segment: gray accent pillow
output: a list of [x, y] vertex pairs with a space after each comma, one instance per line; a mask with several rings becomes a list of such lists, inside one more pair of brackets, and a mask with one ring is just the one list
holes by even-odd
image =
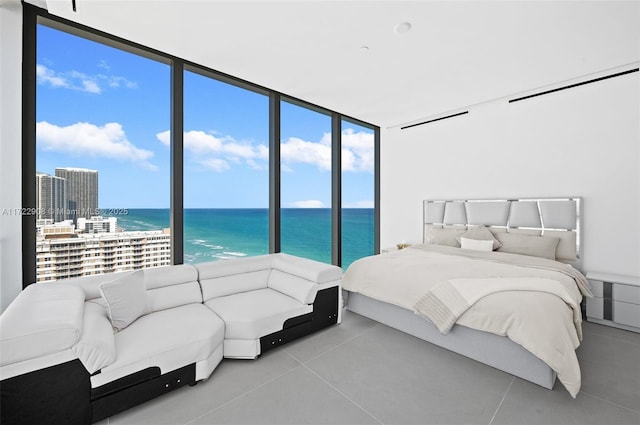
[[442, 245], [456, 247], [460, 247], [459, 238], [460, 235], [466, 232], [466, 229], [441, 228], [435, 227], [431, 227], [428, 231], [426, 239], [426, 243], [429, 244]]
[[556, 258], [556, 249], [560, 240], [558, 237], [548, 236], [537, 236], [520, 234], [506, 233], [497, 233], [496, 236], [503, 245], [496, 251], [533, 256], [555, 260]]
[[113, 327], [117, 331], [122, 330], [138, 318], [147, 312], [147, 294], [144, 279], [144, 272], [140, 270], [121, 278], [100, 284], [99, 287], [100, 292], [106, 304], [107, 311]]
[[457, 237], [459, 243], [462, 237], [467, 239], [482, 240], [489, 240], [493, 241], [493, 250], [497, 249], [502, 245], [500, 241], [493, 236], [495, 235], [484, 226], [474, 226], [468, 230]]

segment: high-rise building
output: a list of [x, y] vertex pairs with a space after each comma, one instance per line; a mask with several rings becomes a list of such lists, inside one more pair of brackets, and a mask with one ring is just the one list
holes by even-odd
[[77, 232], [69, 219], [67, 222], [39, 226], [36, 238], [36, 278], [39, 282], [133, 270], [171, 265], [171, 235], [169, 229], [150, 231], [118, 231], [114, 232], [102, 231], [93, 233]]
[[76, 219], [81, 217], [88, 218], [98, 215], [98, 171], [80, 168], [60, 168], [56, 167], [55, 172], [56, 176], [66, 179], [67, 183], [68, 203], [68, 207], [69, 213], [66, 218], [76, 221]]
[[77, 219], [77, 231], [84, 233], [115, 233], [117, 230], [117, 217], [110, 217], [94, 216], [89, 219], [82, 217]]
[[44, 173], [36, 173], [36, 218], [39, 220], [50, 220], [53, 222], [59, 222], [66, 219], [66, 210], [68, 206], [67, 182], [65, 178], [54, 176]]

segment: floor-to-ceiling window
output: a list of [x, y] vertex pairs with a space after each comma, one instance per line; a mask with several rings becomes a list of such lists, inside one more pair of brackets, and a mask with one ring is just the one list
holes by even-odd
[[23, 208], [34, 216], [23, 220], [23, 247], [24, 283], [161, 266], [174, 263], [219, 260], [279, 251], [347, 266], [355, 259], [374, 252], [376, 244], [376, 189], [375, 166], [376, 128], [334, 112], [218, 72], [55, 17], [25, 3], [25, 32], [24, 61]]
[[331, 177], [332, 169], [331, 116], [288, 102], [281, 102], [281, 138], [280, 151], [281, 173], [281, 244], [282, 252], [331, 263]]
[[[184, 84], [184, 261], [191, 263], [241, 257], [268, 253], [269, 247], [268, 215], [269, 197], [269, 100], [267, 95], [218, 80], [201, 73], [185, 71]], [[168, 141], [169, 133], [167, 129], [161, 136]]]
[[170, 264], [169, 205], [169, 151], [155, 136], [169, 124], [169, 87], [170, 67], [166, 64], [43, 25], [37, 25], [36, 106], [36, 275], [38, 281], [107, 273]]
[[341, 162], [342, 228], [342, 266], [345, 270], [356, 259], [375, 254], [375, 225], [374, 221], [375, 201], [375, 182], [374, 178], [375, 160], [375, 154], [374, 133], [372, 129], [352, 123], [346, 120], [341, 121]]

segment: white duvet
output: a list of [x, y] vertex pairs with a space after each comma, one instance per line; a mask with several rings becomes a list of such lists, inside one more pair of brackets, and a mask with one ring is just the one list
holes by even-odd
[[[342, 282], [344, 289], [362, 294], [374, 299], [396, 305], [415, 312], [414, 306], [437, 284], [454, 279], [489, 279], [500, 278], [506, 281], [510, 278], [539, 278], [558, 282], [566, 299], [579, 306], [583, 294], [591, 296], [586, 279], [575, 269], [568, 265], [551, 260], [507, 253], [473, 251], [434, 245], [417, 245], [400, 251], [361, 259], [353, 263], [345, 273]], [[579, 391], [581, 382], [580, 370], [575, 351], [581, 341], [581, 320], [579, 315], [575, 317], [572, 308], [563, 298], [548, 292], [511, 289], [482, 296], [459, 316], [456, 323], [467, 327], [509, 337], [549, 365], [557, 374], [560, 381], [574, 398]]]

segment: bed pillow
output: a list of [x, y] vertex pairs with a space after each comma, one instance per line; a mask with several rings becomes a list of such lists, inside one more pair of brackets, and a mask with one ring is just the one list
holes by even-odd
[[496, 251], [533, 256], [555, 260], [556, 258], [556, 249], [560, 240], [559, 238], [550, 236], [539, 236], [508, 233], [499, 233], [495, 235], [503, 245]]
[[466, 249], [489, 252], [493, 251], [493, 240], [482, 240], [470, 239], [465, 237], [461, 237], [461, 248]]
[[431, 227], [428, 231], [426, 239], [426, 243], [429, 244], [442, 245], [456, 247], [460, 247], [460, 244], [458, 238], [461, 234], [466, 232], [466, 229], [441, 228], [435, 227]]
[[501, 246], [501, 242], [495, 238], [492, 232], [488, 230], [485, 226], [475, 226], [461, 234], [458, 238], [459, 243], [462, 237], [475, 240], [491, 240], [493, 243], [493, 250], [497, 249]]
[[103, 299], [106, 304], [108, 314], [113, 328], [117, 331], [124, 329], [135, 320], [146, 313], [147, 305], [147, 296], [146, 287], [144, 281], [144, 272], [140, 270], [121, 278], [100, 284], [99, 289]]

